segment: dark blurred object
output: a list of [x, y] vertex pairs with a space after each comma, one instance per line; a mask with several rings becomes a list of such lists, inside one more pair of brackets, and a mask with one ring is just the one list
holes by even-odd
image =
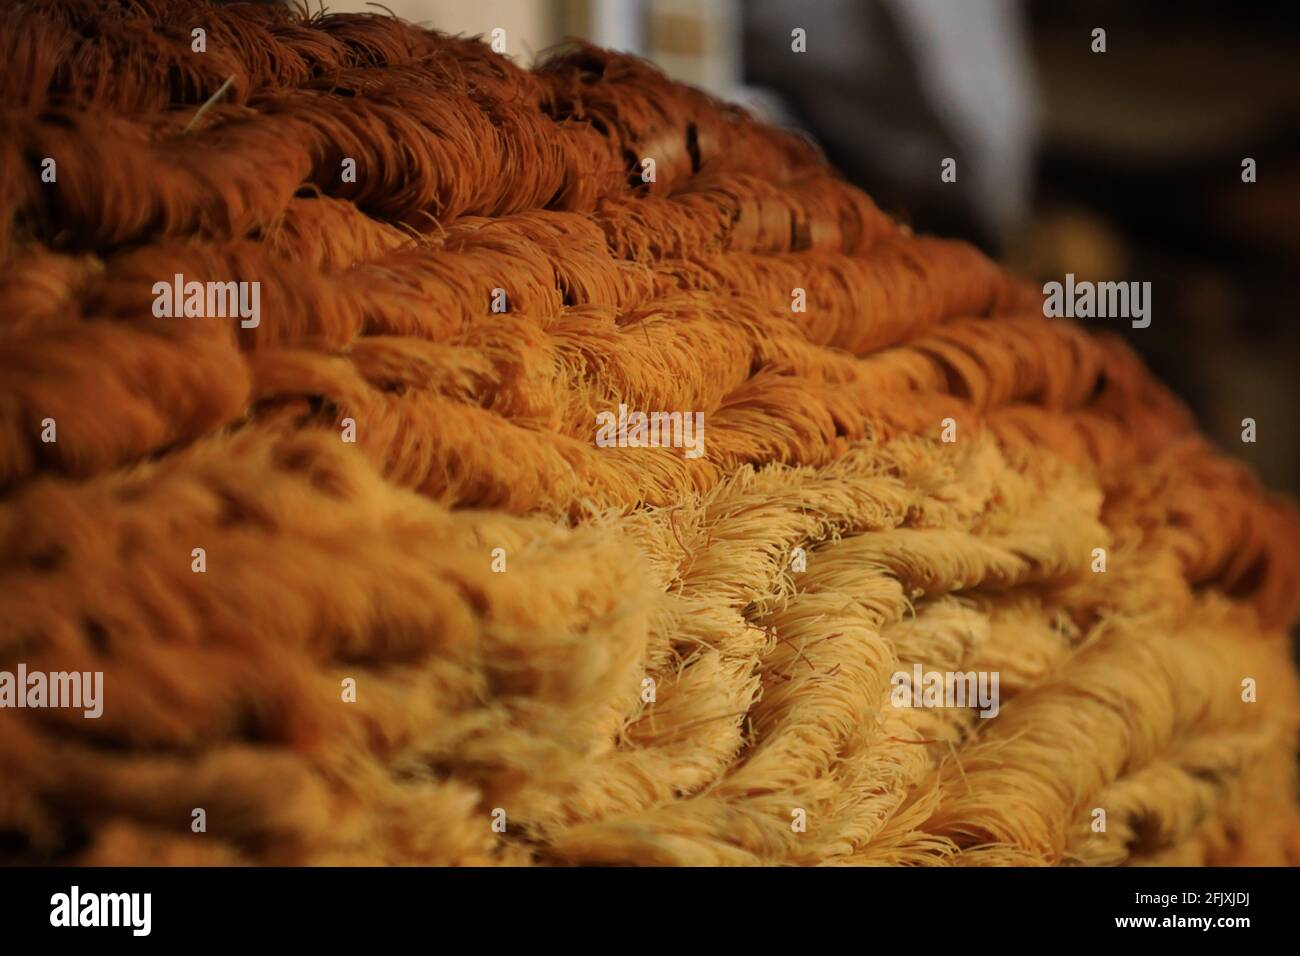
[[[835, 164], [886, 208], [923, 231], [969, 238], [1039, 281], [1060, 280], [1069, 271], [1081, 279], [1152, 282], [1153, 321], [1145, 330], [1111, 322], [1190, 406], [1215, 442], [1252, 465], [1269, 486], [1300, 496], [1300, 322], [1300, 8], [1293, 4], [1225, 4], [1216, 0], [1191, 0], [1175, 5], [1114, 0], [869, 0], [811, 0], [805, 3], [757, 0], [744, 4], [746, 79], [777, 92], [795, 121], [814, 134]], [[958, 182], [942, 183], [938, 164], [949, 155], [958, 160]], [[809, 52], [791, 56], [790, 30], [805, 28]], [[1244, 418], [1257, 421], [1257, 442], [1242, 442]], [[1257, 182], [1242, 182], [1242, 160], [1256, 161]], [[1106, 30], [1106, 52], [1093, 52], [1095, 28]], [[1031, 54], [1022, 56], [1021, 36], [1027, 36]]]
[[[1071, 271], [1082, 278], [1152, 281], [1154, 318], [1149, 329], [1122, 330], [1155, 371], [1188, 402], [1208, 433], [1225, 449], [1252, 464], [1268, 485], [1300, 496], [1300, 375], [1300, 330], [1296, 324], [1300, 290], [1300, 19], [1294, 5], [1225, 4], [1200, 0], [1178, 4], [1176, 17], [1163, 5], [1102, 0], [1085, 4], [1038, 0], [1027, 7], [1045, 111], [1037, 213], [1012, 254], [1013, 264], [1045, 281]], [[1241, 420], [1250, 417], [1258, 422], [1257, 442], [1243, 444]], [[1092, 29], [1106, 29], [1107, 52], [1091, 52]], [[1242, 182], [1242, 160], [1256, 161], [1257, 182]]]
[[[1024, 217], [1030, 197], [1035, 128], [1034, 86], [1022, 29], [1021, 5], [1014, 0], [822, 0], [794, 4], [781, 0], [754, 0], [743, 4], [745, 81], [775, 91], [793, 118], [822, 144], [831, 162], [864, 187], [883, 208], [929, 231], [968, 238], [995, 252]], [[807, 53], [791, 53], [791, 30], [806, 30]], [[947, 158], [956, 159], [956, 182], [941, 181], [941, 163]]]

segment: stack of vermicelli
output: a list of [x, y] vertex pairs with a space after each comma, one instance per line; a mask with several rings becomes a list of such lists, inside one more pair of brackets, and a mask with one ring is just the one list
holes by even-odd
[[[188, 0], [64, 0], [0, 11], [0, 666], [104, 672], [103, 717], [65, 709], [0, 709], [0, 853], [8, 862], [529, 863], [1287, 863], [1300, 854], [1294, 754], [1300, 707], [1285, 631], [1297, 607], [1296, 516], [1200, 438], [1186, 414], [1119, 341], [1043, 315], [1035, 293], [966, 244], [913, 235], [834, 175], [812, 148], [621, 55], [575, 47], [526, 72], [476, 41], [446, 37], [382, 15], [306, 15], [277, 7], [211, 7]], [[595, 416], [619, 408], [705, 414], [706, 452], [597, 445]], [[894, 707], [892, 676], [924, 670], [1000, 674], [1000, 712]], [[154, 285], [173, 280], [260, 283], [260, 321], [156, 315]]]

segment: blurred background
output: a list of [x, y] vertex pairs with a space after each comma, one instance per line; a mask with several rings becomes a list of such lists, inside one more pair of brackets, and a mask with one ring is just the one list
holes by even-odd
[[[890, 212], [922, 231], [965, 237], [1039, 281], [1064, 278], [1152, 282], [1152, 324], [1143, 330], [1117, 320], [1094, 320], [1126, 336], [1153, 369], [1183, 397], [1217, 444], [1250, 463], [1269, 486], [1300, 496], [1300, 36], [1300, 4], [1263, 1], [1183, 0], [1176, 4], [1135, 0], [387, 0], [383, 3], [325, 0], [328, 11], [388, 12], [447, 32], [487, 35], [504, 28], [507, 52], [524, 64], [568, 36], [645, 55], [672, 76], [744, 104], [774, 122], [805, 128], [821, 143], [831, 161]], [[1243, 444], [1241, 420], [1257, 420], [1257, 443]], [[940, 164], [955, 158], [957, 182], [940, 181]], [[1256, 182], [1242, 182], [1243, 160], [1255, 160]], [[794, 29], [804, 30], [806, 53], [792, 53]], [[1098, 27], [1104, 30], [1105, 52], [1095, 51]]]

